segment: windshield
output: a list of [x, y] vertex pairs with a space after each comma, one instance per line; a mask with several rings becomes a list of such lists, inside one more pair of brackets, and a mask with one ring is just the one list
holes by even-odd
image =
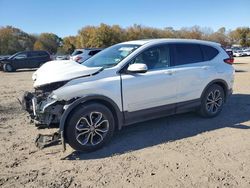
[[112, 46], [100, 52], [94, 56], [82, 63], [82, 65], [84, 65], [88, 67], [101, 67], [106, 68], [111, 67], [116, 65], [120, 62], [126, 57], [139, 47], [140, 47], [140, 45], [126, 44], [119, 44]]

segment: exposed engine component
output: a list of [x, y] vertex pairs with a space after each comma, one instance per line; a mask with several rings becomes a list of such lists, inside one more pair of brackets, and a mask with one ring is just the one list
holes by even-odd
[[25, 92], [22, 99], [21, 104], [22, 102], [22, 108], [27, 111], [30, 115], [32, 121], [34, 121], [37, 127], [48, 127], [52, 125], [53, 124], [59, 124], [60, 118], [63, 111], [64, 102], [63, 101], [59, 102], [49, 97], [50, 93], [51, 92], [45, 92], [37, 91], [33, 93], [29, 92]]

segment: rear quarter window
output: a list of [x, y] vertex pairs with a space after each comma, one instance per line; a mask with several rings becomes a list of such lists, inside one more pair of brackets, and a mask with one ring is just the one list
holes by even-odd
[[90, 51], [88, 55], [92, 56], [100, 52], [102, 50], [94, 50]]
[[49, 54], [47, 52], [43, 51], [42, 51], [37, 54], [40, 56], [49, 56]]
[[204, 61], [209, 61], [216, 57], [218, 55], [219, 51], [213, 47], [205, 45], [200, 45], [204, 56]]
[[46, 57], [50, 55], [46, 52], [44, 51], [33, 51], [35, 52], [30, 52], [29, 55], [31, 57]]

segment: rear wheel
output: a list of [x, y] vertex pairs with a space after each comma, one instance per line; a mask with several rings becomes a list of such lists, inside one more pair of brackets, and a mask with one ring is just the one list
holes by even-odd
[[200, 116], [206, 117], [208, 118], [217, 116], [221, 111], [222, 110], [225, 99], [225, 95], [224, 91], [222, 87], [216, 84], [215, 84], [211, 86], [206, 90], [201, 102], [201, 106], [199, 112], [202, 115]]
[[4, 64], [3, 69], [5, 72], [11, 72], [15, 71], [15, 70], [11, 64]]
[[96, 103], [89, 103], [91, 104], [82, 105], [77, 108], [73, 112], [70, 116], [67, 122], [67, 126], [65, 130], [66, 137], [67, 141], [72, 148], [79, 151], [87, 151], [89, 152], [94, 151], [102, 147], [111, 140], [115, 129], [115, 125], [114, 118], [112, 113], [106, 106]]

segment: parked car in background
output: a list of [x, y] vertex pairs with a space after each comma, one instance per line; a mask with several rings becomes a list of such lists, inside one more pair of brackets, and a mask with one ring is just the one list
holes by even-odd
[[247, 55], [245, 56], [250, 56], [250, 49], [246, 49], [242, 51]]
[[69, 58], [69, 56], [67, 55], [57, 55], [55, 59], [56, 60], [68, 60]]
[[61, 135], [63, 144], [67, 143], [76, 150], [87, 151], [94, 151], [105, 145], [112, 137], [116, 129], [120, 129], [126, 125], [183, 112], [196, 111], [203, 117], [212, 118], [219, 114], [232, 91], [234, 78], [233, 60], [218, 43], [196, 40], [174, 39], [153, 39], [125, 42], [109, 47], [81, 64], [71, 61], [58, 61], [56, 66], [52, 61], [45, 64], [33, 74], [34, 87], [38, 92], [26, 92], [22, 100], [23, 107], [38, 124], [44, 125], [59, 124], [59, 131]]
[[242, 50], [234, 50], [233, 52], [233, 56], [236, 57], [240, 57], [244, 56], [244, 54]]
[[1, 56], [0, 57], [0, 61], [3, 60], [7, 59], [11, 56], [9, 55], [3, 55]]
[[226, 49], [227, 54], [233, 59], [234, 56], [233, 53], [232, 49]]
[[98, 53], [102, 50], [104, 49], [102, 48], [86, 48], [82, 49], [77, 49], [71, 54], [70, 59], [79, 63], [81, 63], [85, 61], [94, 55]]
[[37, 68], [39, 67], [46, 62], [51, 60], [50, 54], [46, 51], [22, 51], [24, 52], [19, 52], [11, 56], [7, 59], [1, 60], [0, 63], [0, 68], [6, 72], [12, 72], [18, 69], [29, 68]]

